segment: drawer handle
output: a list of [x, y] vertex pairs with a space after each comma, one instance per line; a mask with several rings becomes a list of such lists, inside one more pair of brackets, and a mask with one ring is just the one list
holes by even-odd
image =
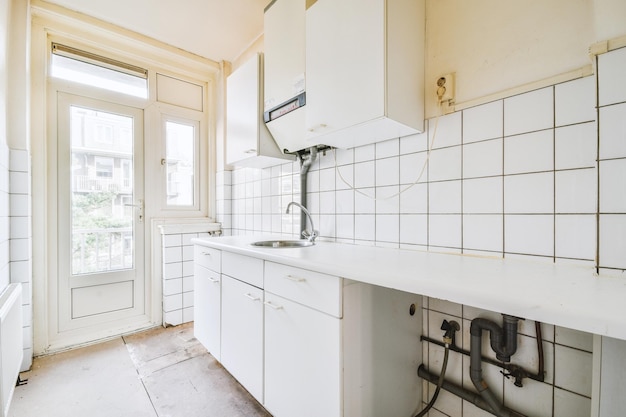
[[218, 283], [220, 282], [219, 279], [214, 278], [210, 277], [208, 278], [210, 282], [214, 283]]
[[286, 277], [284, 278], [294, 282], [304, 282], [307, 280], [304, 278], [298, 277], [290, 275], [286, 275], [288, 276], [284, 276]]
[[243, 295], [253, 301], [259, 301], [260, 299], [260, 297], [255, 296], [249, 293], [246, 293]]
[[264, 302], [265, 305], [275, 310], [279, 310], [283, 308], [284, 307], [273, 304], [269, 301]]
[[209, 252], [204, 252], [203, 250], [202, 255], [209, 256], [211, 256], [211, 253]]

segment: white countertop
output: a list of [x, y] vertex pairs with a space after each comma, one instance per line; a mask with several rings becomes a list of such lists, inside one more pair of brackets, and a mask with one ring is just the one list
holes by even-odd
[[194, 239], [194, 243], [345, 278], [431, 297], [587, 332], [626, 340], [626, 279], [621, 277], [597, 276], [593, 267], [576, 266], [538, 262], [527, 260], [484, 258], [480, 257], [323, 242], [317, 242], [314, 246], [302, 248], [263, 248], [250, 245], [253, 241], [278, 239], [274, 236], [236, 236]]

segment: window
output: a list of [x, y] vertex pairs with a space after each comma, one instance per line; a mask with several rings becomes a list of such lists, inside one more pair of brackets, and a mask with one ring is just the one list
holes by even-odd
[[97, 87], [141, 98], [148, 98], [148, 89], [147, 70], [135, 66], [63, 45], [52, 43], [52, 50], [50, 75], [53, 77]]
[[198, 123], [193, 121], [181, 121], [165, 120], [165, 157], [162, 162], [165, 169], [166, 185], [166, 206], [175, 207], [192, 207], [196, 205], [197, 197], [197, 174], [198, 168], [197, 164], [198, 134]]

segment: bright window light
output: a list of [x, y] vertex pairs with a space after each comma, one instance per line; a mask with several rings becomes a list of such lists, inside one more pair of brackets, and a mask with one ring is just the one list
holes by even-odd
[[54, 44], [51, 59], [51, 68], [50, 75], [53, 77], [133, 96], [143, 98], [148, 98], [148, 88], [146, 71], [139, 68], [135, 70], [132, 66], [121, 63], [118, 67], [114, 61], [99, 57], [95, 55]]

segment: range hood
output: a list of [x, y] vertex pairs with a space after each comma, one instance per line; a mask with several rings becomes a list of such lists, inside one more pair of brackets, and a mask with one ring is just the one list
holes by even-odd
[[265, 60], [264, 99], [264, 120], [268, 129], [279, 147], [283, 152], [294, 152], [312, 146], [310, 141], [306, 142], [305, 115], [306, 94], [305, 89], [305, 12], [306, 0], [274, 0], [265, 8], [264, 21], [264, 56]]

